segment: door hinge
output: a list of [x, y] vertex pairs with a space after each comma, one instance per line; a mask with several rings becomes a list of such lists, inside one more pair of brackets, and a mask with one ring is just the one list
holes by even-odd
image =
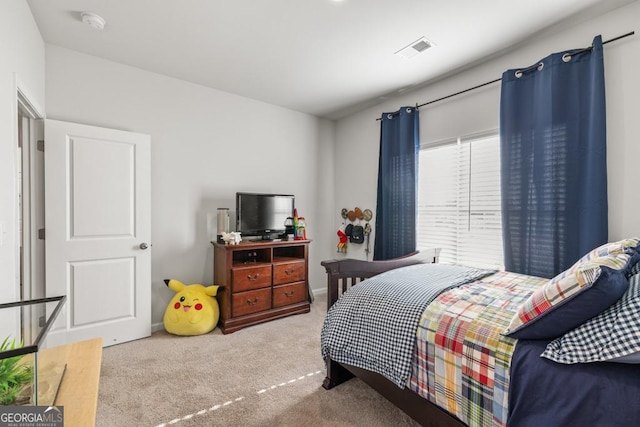
[[36, 145], [36, 149], [39, 151], [44, 152], [44, 140], [37, 140]]
[[43, 228], [39, 229], [38, 230], [38, 239], [41, 240], [45, 240], [45, 229]]

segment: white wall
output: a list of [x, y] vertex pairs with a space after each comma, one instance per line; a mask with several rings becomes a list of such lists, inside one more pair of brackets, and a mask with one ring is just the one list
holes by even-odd
[[304, 114], [123, 65], [55, 46], [46, 45], [46, 107], [48, 118], [145, 133], [151, 135], [152, 206], [152, 323], [161, 323], [166, 305], [174, 294], [163, 284], [163, 279], [175, 278], [187, 283], [211, 284], [213, 279], [213, 251], [210, 243], [216, 230], [215, 215], [217, 207], [227, 207], [235, 211], [235, 191], [275, 192], [295, 195], [298, 212], [307, 219], [309, 237], [314, 240], [310, 248], [310, 287], [323, 290], [326, 280], [319, 261], [327, 258], [328, 237], [323, 234], [333, 202], [332, 195], [333, 123]]
[[17, 241], [18, 237], [17, 182], [17, 106], [16, 85], [29, 96], [31, 103], [44, 107], [44, 85], [45, 79], [44, 44], [26, 1], [22, 0], [3, 0], [0, 5], [0, 189], [0, 302], [14, 301], [19, 299], [19, 290]]
[[[172, 276], [187, 282], [212, 282], [211, 246], [207, 218], [218, 206], [233, 207], [235, 191], [289, 192], [296, 194], [298, 207], [306, 218], [311, 239], [311, 288], [321, 291], [325, 286], [325, 276], [319, 264], [320, 260], [342, 256], [335, 253], [340, 208], [360, 207], [375, 210], [379, 124], [375, 119], [383, 112], [427, 101], [500, 77], [505, 69], [529, 65], [552, 52], [588, 45], [595, 34], [602, 34], [605, 40], [637, 28], [640, 21], [640, 1], [592, 20], [518, 46], [517, 50], [503, 55], [457, 75], [390, 100], [334, 123], [296, 112], [88, 56], [54, 46], [46, 46], [46, 112], [50, 118], [147, 133], [152, 137], [153, 322], [159, 323], [171, 294], [161, 280]], [[17, 267], [16, 155], [16, 80], [37, 106], [45, 106], [45, 47], [25, 0], [3, 0], [0, 4], [0, 194], [0, 223], [4, 228], [0, 250], [1, 300], [15, 300]], [[640, 144], [636, 143], [640, 113], [640, 34], [605, 46], [605, 66], [607, 94], [610, 222], [610, 240], [640, 234], [640, 222], [635, 219], [640, 203], [634, 192], [636, 159], [640, 158]], [[498, 127], [499, 105], [499, 83], [420, 110], [422, 140], [430, 141]], [[350, 245], [348, 256], [364, 259], [364, 246]]]
[[[505, 70], [531, 65], [551, 53], [590, 45], [594, 36], [601, 33], [605, 41], [634, 30], [636, 35], [608, 44], [604, 48], [607, 107], [609, 221], [609, 240], [640, 235], [640, 221], [636, 220], [640, 208], [640, 198], [637, 194], [637, 165], [640, 158], [640, 72], [640, 1], [592, 20], [525, 43], [512, 51], [466, 71], [362, 111], [339, 121], [336, 125], [336, 168], [335, 203], [337, 208], [358, 205], [375, 207], [379, 137], [379, 122], [375, 120], [384, 112], [394, 111], [403, 105], [415, 105], [442, 97], [499, 78]], [[421, 138], [424, 143], [499, 128], [499, 110], [500, 82], [420, 109]], [[347, 256], [364, 259], [363, 247], [351, 245]], [[338, 226], [341, 220], [338, 212], [333, 212], [334, 226]]]

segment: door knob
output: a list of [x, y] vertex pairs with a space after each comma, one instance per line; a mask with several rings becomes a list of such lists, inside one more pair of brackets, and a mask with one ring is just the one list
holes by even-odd
[[140, 249], [145, 250], [148, 248], [148, 244], [144, 242], [139, 245]]

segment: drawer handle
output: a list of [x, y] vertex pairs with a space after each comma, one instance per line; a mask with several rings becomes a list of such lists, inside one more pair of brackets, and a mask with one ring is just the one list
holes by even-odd
[[252, 301], [248, 299], [247, 298], [247, 303], [249, 306], [253, 306], [258, 302], [259, 298], [257, 297], [255, 297], [253, 301]]
[[285, 290], [284, 295], [287, 297], [292, 297], [294, 295], [295, 291], [291, 290], [293, 291], [287, 292]]
[[251, 275], [247, 275], [247, 279], [250, 281], [254, 281], [258, 279], [259, 275], [258, 273], [257, 273], [252, 276]]

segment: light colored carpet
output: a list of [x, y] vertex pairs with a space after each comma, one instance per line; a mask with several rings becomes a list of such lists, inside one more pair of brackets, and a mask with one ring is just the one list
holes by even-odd
[[417, 426], [414, 421], [358, 379], [353, 379], [328, 391], [321, 387], [325, 374], [319, 347], [320, 331], [326, 310], [326, 296], [318, 296], [308, 314], [296, 315], [247, 328], [225, 336], [217, 328], [209, 334], [193, 337], [178, 337], [162, 332], [155, 333], [149, 338], [106, 348], [103, 353], [96, 426], [100, 427], [139, 426], [357, 426]]

